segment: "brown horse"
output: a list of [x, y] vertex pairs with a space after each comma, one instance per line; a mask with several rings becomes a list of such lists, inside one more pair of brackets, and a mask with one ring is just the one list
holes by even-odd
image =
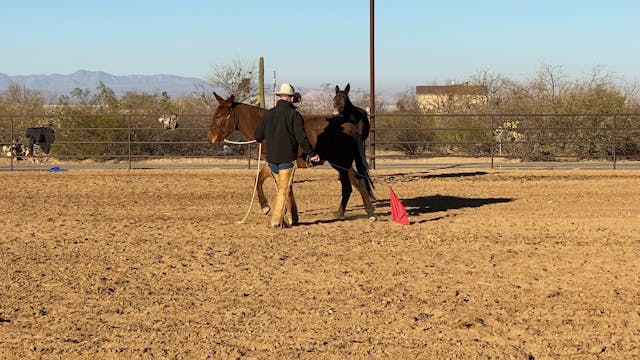
[[[357, 126], [349, 123], [340, 124], [340, 136], [336, 136], [336, 121], [330, 122], [327, 116], [304, 116], [304, 124], [307, 135], [311, 143], [319, 154], [322, 160], [327, 162], [338, 171], [342, 189], [342, 196], [339, 207], [335, 214], [335, 218], [342, 219], [352, 190], [352, 185], [358, 190], [362, 197], [367, 214], [370, 219], [374, 220], [373, 194], [366, 161], [360, 154], [356, 138], [361, 138], [357, 133]], [[254, 140], [254, 132], [266, 109], [234, 101], [234, 94], [225, 100], [214, 92], [214, 96], [218, 102], [218, 106], [212, 120], [208, 135], [208, 139], [212, 144], [221, 142], [235, 130], [239, 131], [249, 140]], [[273, 174], [266, 163], [258, 175], [256, 186], [259, 202], [264, 214], [268, 214], [271, 209], [263, 190], [264, 181]], [[299, 149], [299, 156], [297, 160], [297, 167], [302, 168], [308, 167], [306, 160], [302, 158], [302, 149]], [[262, 142], [262, 155], [266, 154], [267, 143]], [[357, 164], [356, 169], [362, 169], [356, 174], [352, 167], [354, 162]], [[345, 150], [341, 152], [334, 151], [339, 148]], [[331, 144], [327, 143], [336, 141], [339, 143]], [[322, 149], [330, 149], [333, 151], [326, 151]], [[329, 126], [332, 122], [335, 126]]]

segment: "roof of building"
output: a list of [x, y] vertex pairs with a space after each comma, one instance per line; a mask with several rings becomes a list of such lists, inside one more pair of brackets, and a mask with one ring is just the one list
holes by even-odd
[[476, 85], [458, 84], [453, 85], [433, 86], [416, 86], [416, 94], [419, 95], [481, 95], [486, 96], [488, 92], [487, 86], [483, 85]]

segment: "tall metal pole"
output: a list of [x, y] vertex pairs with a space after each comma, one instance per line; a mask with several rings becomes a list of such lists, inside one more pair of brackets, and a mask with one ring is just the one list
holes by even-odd
[[370, 155], [370, 162], [372, 169], [376, 169], [375, 162], [375, 135], [376, 131], [375, 120], [376, 115], [375, 104], [375, 64], [374, 57], [375, 59], [374, 42], [374, 0], [370, 0], [370, 116], [371, 132], [369, 137]]

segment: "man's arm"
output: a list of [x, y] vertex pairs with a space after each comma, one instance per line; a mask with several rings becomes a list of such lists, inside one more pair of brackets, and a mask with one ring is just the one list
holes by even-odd
[[305, 153], [309, 156], [311, 161], [316, 162], [320, 161], [319, 157], [314, 150], [309, 140], [305, 131], [303, 118], [298, 112], [294, 121], [294, 134], [297, 142], [303, 149]]
[[265, 120], [265, 115], [263, 115], [263, 116], [260, 120], [254, 132], [254, 138], [257, 142], [261, 142], [264, 140], [265, 136], [265, 124], [264, 126]]

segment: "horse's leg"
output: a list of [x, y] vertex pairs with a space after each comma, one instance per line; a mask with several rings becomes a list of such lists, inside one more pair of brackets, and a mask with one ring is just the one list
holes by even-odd
[[352, 187], [350, 182], [348, 173], [343, 170], [339, 170], [339, 178], [341, 185], [341, 190], [342, 196], [340, 204], [335, 214], [335, 219], [344, 219], [345, 210], [350, 197], [352, 191]]
[[256, 186], [257, 186], [257, 192], [259, 201], [263, 214], [267, 215], [271, 209], [268, 202], [267, 198], [264, 193], [263, 187], [265, 179], [273, 177], [272, 173], [268, 165], [266, 163], [259, 173]]
[[351, 170], [349, 172], [349, 178], [354, 187], [358, 190], [362, 198], [365, 209], [370, 220], [372, 221], [376, 220], [374, 213], [374, 207], [372, 203], [371, 198], [367, 190], [366, 185], [366, 179], [362, 178], [357, 178], [355, 171]]

